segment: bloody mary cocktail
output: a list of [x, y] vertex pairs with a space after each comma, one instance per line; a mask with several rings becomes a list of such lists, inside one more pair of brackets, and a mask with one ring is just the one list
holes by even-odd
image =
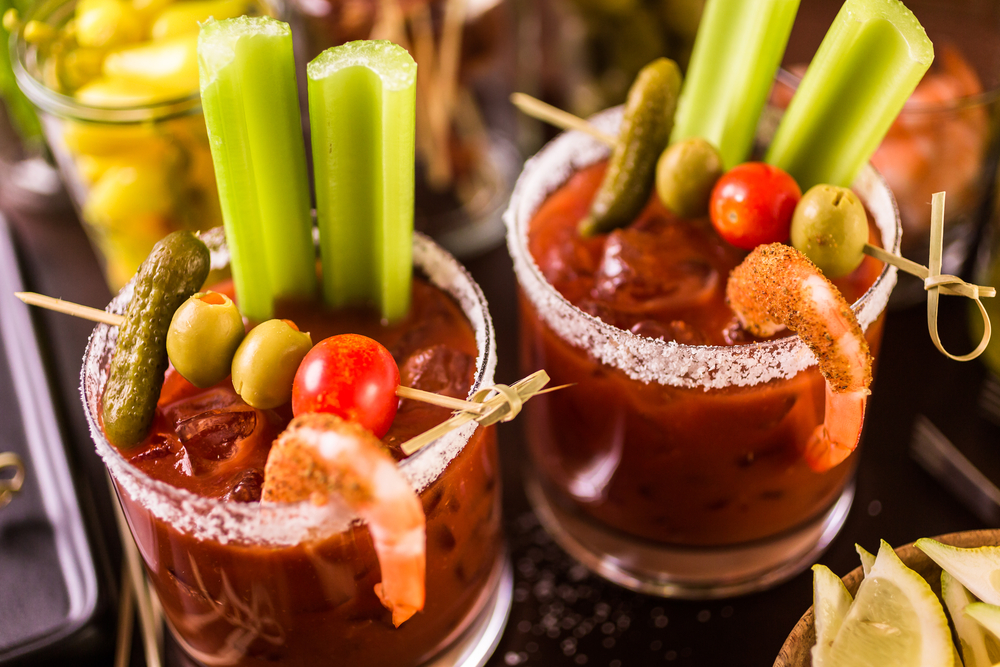
[[[426, 602], [424, 609], [397, 628], [373, 590], [382, 577], [368, 528], [336, 497], [320, 507], [311, 503], [260, 503], [264, 465], [272, 442], [292, 418], [287, 406], [261, 411], [243, 403], [228, 380], [200, 391], [169, 370], [152, 429], [141, 445], [121, 452], [107, 441], [99, 419], [107, 364], [115, 346], [115, 330], [99, 326], [84, 358], [83, 394], [95, 442], [114, 479], [123, 508], [173, 634], [190, 657], [207, 665], [421, 664], [443, 655], [460, 662], [473, 654], [485, 659], [506, 618], [510, 584], [500, 527], [499, 485], [494, 432], [470, 424], [441, 438], [406, 459], [398, 448], [402, 442], [449, 417], [449, 410], [403, 401], [391, 428], [382, 440], [421, 499], [426, 518]], [[413, 247], [418, 272], [409, 315], [391, 326], [383, 326], [377, 315], [359, 311], [330, 312], [317, 305], [278, 311], [318, 339], [347, 331], [375, 337], [392, 350], [407, 385], [461, 398], [492, 382], [495, 361], [493, 331], [485, 301], [477, 286], [449, 255], [420, 236]], [[207, 241], [215, 260], [226, 258], [218, 233]], [[120, 312], [132, 295], [128, 286], [112, 306]]]
[[[619, 583], [649, 592], [690, 597], [720, 596], [760, 588], [795, 573], [826, 545], [842, 524], [851, 500], [855, 456], [822, 474], [813, 471], [801, 455], [811, 432], [824, 420], [824, 383], [812, 354], [796, 336], [763, 341], [746, 334], [724, 300], [728, 272], [743, 260], [744, 253], [720, 240], [707, 221], [675, 219], [654, 199], [631, 226], [583, 239], [575, 230], [600, 182], [607, 150], [581, 134], [569, 133], [556, 140], [527, 165], [507, 214], [508, 242], [520, 284], [522, 362], [526, 368], [545, 367], [555, 384], [576, 383], [572, 388], [542, 397], [528, 408], [528, 431], [533, 464], [529, 493], [544, 522], [568, 550], [590, 567]], [[882, 330], [878, 320], [895, 280], [895, 271], [867, 257], [859, 269], [837, 284], [849, 298], [873, 348]], [[893, 251], [900, 241], [893, 197], [875, 172], [868, 169], [854, 186], [871, 213], [875, 240]], [[613, 135], [620, 114], [613, 111], [596, 118]]]

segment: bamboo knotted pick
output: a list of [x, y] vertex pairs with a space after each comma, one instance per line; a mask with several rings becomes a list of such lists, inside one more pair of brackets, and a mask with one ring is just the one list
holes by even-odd
[[[929, 268], [866, 243], [863, 252], [879, 260], [892, 265], [923, 280], [925, 289], [928, 293], [928, 330], [933, 343], [942, 354], [956, 361], [969, 361], [981, 355], [988, 345], [991, 335], [990, 318], [980, 299], [996, 297], [996, 291], [994, 287], [971, 284], [956, 276], [941, 273], [943, 241], [945, 192], [939, 192], [932, 195], [932, 216], [930, 232]], [[984, 323], [984, 334], [976, 349], [965, 355], [954, 355], [946, 350], [940, 340], [937, 323], [939, 302], [941, 294], [968, 297], [976, 302]], [[581, 131], [608, 145], [614, 146], [617, 139], [595, 127], [587, 121], [522, 93], [514, 93], [511, 97], [512, 103], [525, 114], [563, 129]]]
[[[992, 298], [997, 295], [994, 287], [971, 284], [955, 276], [941, 273], [943, 247], [945, 192], [939, 192], [932, 195], [932, 203], [928, 268], [888, 253], [881, 249], [866, 245], [865, 252], [879, 259], [891, 263], [923, 280], [925, 289], [928, 293], [927, 319], [929, 333], [934, 344], [941, 353], [955, 361], [968, 361], [976, 358], [986, 349], [991, 337], [991, 321], [980, 298]], [[954, 355], [946, 350], [940, 340], [938, 329], [938, 315], [939, 301], [942, 294], [967, 297], [974, 300], [978, 307], [984, 324], [983, 336], [976, 348], [970, 353], [963, 355]]]
[[550, 378], [544, 370], [539, 370], [509, 386], [500, 384], [478, 390], [469, 401], [461, 401], [462, 405], [457, 413], [448, 420], [402, 444], [401, 449], [408, 457], [422, 447], [454, 429], [473, 421], [485, 426], [501, 421], [510, 421], [518, 415], [525, 402], [534, 396], [563, 388], [563, 386], [542, 390]]

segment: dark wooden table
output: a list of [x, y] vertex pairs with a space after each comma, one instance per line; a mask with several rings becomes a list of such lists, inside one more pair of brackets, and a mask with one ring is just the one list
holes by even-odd
[[[767, 592], [722, 601], [692, 602], [667, 600], [634, 594], [586, 573], [551, 542], [537, 524], [518, 481], [523, 454], [521, 425], [516, 422], [501, 426], [500, 443], [503, 454], [506, 523], [516, 571], [515, 601], [508, 626], [490, 665], [518, 665], [628, 667], [635, 665], [770, 666], [792, 626], [811, 603], [811, 579], [808, 571]], [[928, 337], [922, 308], [889, 313], [862, 450], [856, 497], [845, 527], [821, 560], [841, 575], [856, 567], [855, 541], [873, 552], [882, 538], [897, 546], [924, 536], [985, 527], [981, 522], [917, 465], [908, 454], [911, 430], [917, 414], [926, 414], [981, 468], [1000, 480], [1000, 453], [994, 449], [1000, 432], [979, 416], [975, 402], [985, 371], [979, 363], [951, 363], [934, 350]], [[91, 324], [43, 311], [34, 315], [83, 502], [100, 551], [104, 584], [113, 590], [119, 550], [102, 469], [90, 440], [78, 394], [79, 367]], [[69, 209], [17, 209], [0, 197], [0, 205], [13, 227], [28, 289], [102, 308], [110, 298], [82, 229]], [[500, 357], [498, 382], [518, 378], [514, 278], [505, 247], [466, 262], [488, 297], [497, 329]], [[966, 304], [945, 298], [942, 329], [949, 346], [966, 350]], [[112, 646], [106, 641], [80, 658], [80, 664], [110, 664]], [[104, 614], [97, 622], [105, 638], [113, 637], [114, 595], [106, 595]], [[137, 650], [132, 664], [142, 664]]]

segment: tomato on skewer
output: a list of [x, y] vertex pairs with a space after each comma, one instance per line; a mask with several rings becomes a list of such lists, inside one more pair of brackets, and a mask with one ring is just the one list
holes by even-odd
[[359, 423], [380, 438], [389, 430], [399, 406], [395, 392], [400, 382], [397, 364], [387, 349], [375, 340], [358, 334], [343, 334], [322, 340], [307, 353], [296, 373], [293, 385], [292, 408], [295, 415], [311, 412], [327, 412]]
[[764, 163], [751, 162], [738, 165], [723, 175], [717, 182], [712, 192], [709, 209], [711, 222], [721, 237], [732, 245], [749, 251], [761, 244], [788, 241], [791, 221], [796, 205], [801, 197], [801, 191], [795, 180], [781, 169]]

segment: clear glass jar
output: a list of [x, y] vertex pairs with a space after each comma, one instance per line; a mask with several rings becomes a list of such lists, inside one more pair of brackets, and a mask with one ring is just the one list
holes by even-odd
[[[47, 140], [84, 227], [103, 264], [104, 274], [112, 291], [117, 291], [128, 281], [157, 240], [177, 229], [206, 230], [222, 224], [212, 160], [197, 85], [182, 94], [158, 90], [147, 103], [124, 101], [104, 105], [54, 86], [61, 80], [53, 60], [25, 38], [24, 27], [33, 20], [63, 30], [76, 13], [77, 0], [50, 0], [37, 4], [11, 39], [11, 61], [18, 84], [37, 110]], [[94, 67], [100, 69], [103, 56], [122, 46], [156, 45], [158, 41], [128, 43], [100, 49], [75, 49], [91, 55], [61, 61], [69, 72], [71, 62], [91, 77]], [[151, 84], [147, 80], [124, 92], [140, 98]]]
[[508, 99], [514, 88], [515, 64], [515, 22], [510, 0], [291, 0], [289, 22], [307, 62], [327, 48], [358, 39], [389, 39], [407, 48], [418, 65], [417, 93], [415, 226], [460, 257], [472, 255], [501, 243], [504, 235], [501, 217], [522, 162], [515, 144], [515, 115]]
[[[796, 335], [763, 343], [711, 346], [666, 342], [614, 327], [572, 305], [547, 280], [528, 247], [528, 229], [543, 203], [576, 172], [607, 158], [608, 148], [581, 133], [571, 132], [558, 137], [525, 165], [506, 214], [507, 238], [520, 289], [522, 359], [528, 369], [544, 366], [555, 385], [572, 384], [569, 388], [534, 399], [526, 408], [528, 441], [532, 462], [527, 483], [529, 496], [543, 524], [563, 547], [588, 567], [616, 583], [646, 593], [685, 598], [724, 597], [769, 587], [798, 573], [814, 561], [843, 525], [852, 497], [856, 455], [824, 473], [813, 472], [802, 454], [811, 432], [824, 420], [823, 401], [825, 382], [810, 351]], [[884, 248], [897, 252], [901, 235], [895, 202], [884, 181], [869, 166], [853, 186], [875, 219]], [[874, 352], [881, 337], [882, 313], [896, 280], [896, 268], [885, 266], [853, 308]], [[614, 135], [621, 117], [620, 108], [594, 117], [599, 127]]]
[[[308, 501], [287, 504], [226, 502], [202, 497], [149, 477], [131, 465], [106, 438], [100, 423], [101, 403], [108, 364], [115, 350], [117, 328], [98, 325], [85, 353], [81, 396], [96, 447], [111, 473], [120, 501], [171, 631], [186, 653], [201, 664], [234, 665], [392, 664], [402, 667], [432, 664], [484, 665], [504, 628], [510, 604], [512, 579], [502, 534], [495, 430], [471, 423], [440, 438], [399, 463], [399, 469], [420, 495], [427, 518], [426, 608], [395, 629], [371, 587], [379, 578], [378, 564], [366, 526], [344, 505], [334, 500], [320, 508]], [[476, 283], [450, 255], [421, 235], [414, 236], [414, 259], [418, 271], [457, 303], [475, 331], [478, 354], [472, 392], [492, 383], [496, 360], [494, 332], [485, 300]], [[229, 260], [220, 229], [203, 237], [213, 251], [213, 268], [225, 267]], [[133, 294], [130, 282], [110, 305], [112, 312], [122, 313]]]

